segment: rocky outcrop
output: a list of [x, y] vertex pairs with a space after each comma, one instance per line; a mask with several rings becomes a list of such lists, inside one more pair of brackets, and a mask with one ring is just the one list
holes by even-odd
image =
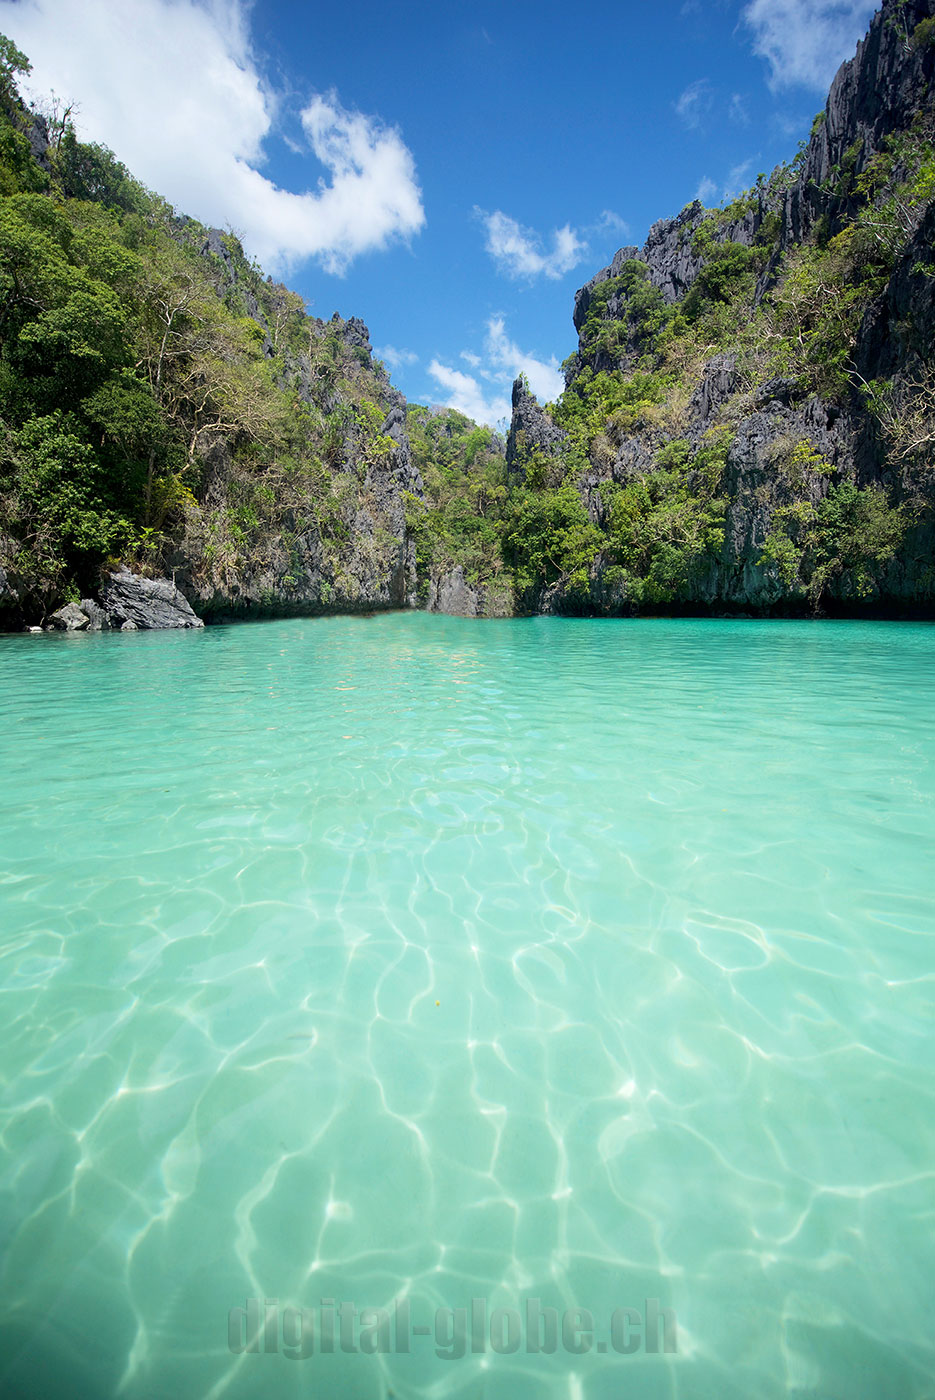
[[512, 418], [506, 446], [506, 460], [508, 471], [524, 476], [524, 460], [529, 454], [538, 453], [550, 458], [558, 456], [567, 443], [567, 434], [552, 421], [539, 404], [522, 375], [514, 381], [512, 388]]
[[17, 595], [10, 582], [6, 571], [0, 562], [0, 606], [14, 604], [17, 600]]
[[467, 582], [462, 568], [458, 566], [445, 574], [431, 578], [427, 602], [427, 610], [471, 617], [482, 615], [483, 609], [479, 590]]
[[735, 354], [714, 355], [705, 366], [701, 381], [695, 391], [689, 406], [689, 414], [693, 420], [706, 423], [714, 418], [717, 412], [730, 398], [740, 385]]
[[[381, 610], [414, 605], [417, 589], [414, 543], [406, 530], [406, 496], [423, 494], [422, 480], [412, 459], [406, 426], [406, 399], [392, 385], [384, 369], [373, 361], [368, 328], [360, 318], [343, 319], [337, 314], [329, 321], [308, 321], [310, 341], [327, 348], [317, 356], [286, 354], [286, 372], [296, 396], [317, 416], [335, 414], [341, 423], [340, 437], [329, 449], [328, 471], [337, 486], [324, 510], [310, 509], [305, 499], [275, 507], [244, 549], [230, 541], [218, 546], [218, 527], [227, 519], [230, 485], [237, 482], [238, 468], [229, 443], [218, 437], [207, 450], [205, 465], [206, 488], [201, 512], [190, 512], [175, 547], [166, 556], [167, 567], [203, 618], [213, 619]], [[365, 432], [353, 404], [343, 399], [339, 382], [353, 375], [358, 404], [382, 414]]]
[[21, 110], [21, 122], [22, 128], [29, 142], [33, 157], [42, 168], [48, 171], [51, 165], [49, 155], [50, 145], [48, 124], [45, 117], [24, 107]]
[[[230, 244], [233, 235], [216, 228], [209, 228], [200, 246], [201, 255], [215, 260], [225, 294], [240, 301], [245, 311], [263, 330], [263, 352], [268, 357], [272, 357], [275, 352], [266, 315], [249, 283], [239, 276], [236, 263]], [[177, 220], [177, 225], [181, 231], [194, 222], [186, 216], [180, 216]]]
[[499, 585], [495, 583], [479, 584], [467, 579], [460, 565], [442, 573], [433, 573], [429, 580], [424, 606], [427, 611], [467, 617], [488, 618], [510, 617], [513, 613], [512, 589], [507, 581]]
[[[908, 128], [935, 76], [935, 44], [914, 42], [915, 26], [933, 15], [932, 0], [887, 0], [873, 21], [854, 58], [842, 64], [832, 84], [824, 111], [819, 114], [802, 157], [791, 167], [759, 185], [753, 203], [734, 218], [720, 218], [713, 236], [717, 243], [735, 242], [750, 247], [768, 215], [777, 215], [780, 221], [779, 252], [806, 237], [819, 218], [826, 217], [832, 231], [851, 215], [854, 183], [892, 134]], [[642, 249], [630, 246], [618, 250], [609, 266], [603, 268], [576, 293], [574, 323], [580, 335], [595, 287], [619, 275], [625, 261], [636, 258], [646, 263], [649, 280], [671, 304], [691, 289], [704, 261], [692, 245], [692, 236], [710, 213], [697, 199], [675, 216], [653, 223]], [[616, 317], [620, 308], [610, 299], [606, 315]], [[766, 286], [775, 266], [775, 259], [763, 280]]]
[[347, 321], [343, 321], [337, 311], [332, 318], [332, 324], [340, 328], [345, 343], [351, 348], [365, 351], [368, 359], [372, 359], [372, 351], [368, 327], [360, 318], [351, 316]]
[[[263, 541], [247, 555], [232, 560], [208, 557], [213, 541], [201, 515], [190, 517], [176, 551], [168, 557], [173, 573], [201, 614], [207, 619], [368, 611], [410, 606], [416, 595], [415, 547], [406, 527], [405, 493], [422, 494], [421, 478], [412, 463], [405, 427], [405, 400], [394, 392], [381, 432], [395, 444], [390, 452], [362, 466], [362, 476], [345, 472], [347, 499], [340, 519], [331, 522], [328, 529], [292, 508], [285, 508]], [[220, 444], [213, 449], [216, 457], [227, 450]]]
[[592, 295], [595, 287], [619, 275], [625, 262], [641, 258], [641, 251], [635, 246], [627, 246], [617, 251], [610, 265], [601, 269], [578, 290], [575, 297], [573, 321], [576, 330], [580, 333], [591, 305]]
[[88, 629], [90, 619], [80, 606], [74, 603], [68, 603], [52, 614], [49, 620], [53, 630], [70, 632]]
[[164, 578], [148, 579], [123, 568], [108, 575], [101, 589], [101, 606], [111, 628], [131, 630], [154, 630], [204, 627], [204, 623], [194, 612], [188, 601], [172, 581]]
[[17, 577], [13, 562], [16, 554], [16, 543], [0, 531], [0, 628], [15, 625], [22, 622], [20, 582]]
[[848, 197], [835, 190], [836, 172], [859, 176], [893, 133], [909, 128], [935, 73], [935, 45], [915, 41], [916, 26], [933, 15], [931, 0], [886, 0], [871, 24], [868, 34], [858, 45], [855, 57], [842, 65], [832, 83], [824, 111], [816, 121], [797, 180], [787, 193], [782, 211], [784, 244], [802, 238], [823, 214], [835, 216]]
[[80, 608], [88, 620], [88, 631], [95, 631], [108, 630], [109, 624], [106, 612], [94, 599], [85, 598], [80, 601]]
[[[871, 413], [858, 385], [885, 380], [895, 406], [893, 432], [900, 433], [900, 411], [935, 445], [935, 279], [931, 274], [935, 229], [933, 205], [897, 259], [884, 291], [869, 304], [848, 358], [854, 386], [837, 389], [828, 403], [805, 387], [811, 381], [778, 374], [751, 383], [751, 356], [740, 366], [735, 352], [713, 354], [694, 381], [680, 384], [679, 407], [665, 406], [666, 427], [651, 415], [623, 435], [615, 422], [590, 442], [590, 462], [576, 480], [591, 522], [607, 528], [609, 485], [650, 479], [660, 448], [677, 437], [689, 462], [704, 448], [710, 429], [729, 434], [726, 464], [716, 490], [724, 502], [723, 542], [678, 589], [679, 605], [690, 611], [794, 611], [804, 604], [763, 550], [777, 522], [807, 517], [837, 486], [880, 487], [912, 523], [891, 563], [881, 567], [871, 589], [843, 565], [822, 585], [824, 602], [841, 610], [931, 611], [935, 589], [935, 511], [931, 470], [884, 442], [887, 430]], [[841, 66], [803, 154], [726, 210], [708, 211], [696, 200], [675, 217], [654, 223], [642, 248], [625, 247], [575, 295], [574, 323], [579, 335], [579, 351], [565, 363], [569, 387], [583, 370], [643, 370], [628, 312], [634, 279], [609, 286], [633, 259], [645, 264], [647, 280], [670, 305], [687, 296], [715, 243], [758, 248], [759, 279], [751, 298], [755, 307], [775, 284], [783, 253], [811, 235], [826, 241], [859, 212], [857, 179], [892, 134], [935, 120], [934, 0], [885, 0], [853, 60]], [[628, 597], [626, 577], [609, 550], [594, 560], [586, 586], [562, 581], [542, 588], [530, 605], [537, 611], [626, 613], [638, 605]], [[512, 436], [542, 422], [542, 410], [515, 394]]]
[[[693, 248], [692, 236], [711, 213], [696, 199], [688, 205], [675, 217], [656, 221], [651, 227], [642, 250], [630, 245], [617, 251], [611, 263], [592, 277], [576, 294], [573, 318], [575, 329], [581, 333], [591, 305], [594, 289], [601, 284], [619, 276], [626, 261], [638, 260], [646, 264], [650, 281], [670, 304], [680, 299], [691, 287], [703, 264], [703, 256]], [[765, 205], [744, 211], [738, 218], [721, 221], [716, 237], [719, 242], [736, 242], [748, 247], [752, 244], [767, 210]], [[616, 319], [622, 308], [622, 300], [611, 297], [607, 302], [606, 316]]]

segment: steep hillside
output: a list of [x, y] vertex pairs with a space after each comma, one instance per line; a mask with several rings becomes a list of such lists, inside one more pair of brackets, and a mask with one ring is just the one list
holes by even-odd
[[[935, 351], [935, 108], [931, 84], [935, 65], [935, 21], [932, 0], [887, 0], [853, 60], [843, 65], [799, 155], [725, 209], [706, 210], [697, 202], [652, 228], [643, 249], [625, 248], [577, 294], [574, 315], [579, 347], [566, 363], [566, 391], [543, 411], [520, 380], [515, 386], [507, 463], [527, 511], [507, 538], [522, 605], [529, 610], [624, 612], [640, 610], [851, 611], [930, 612], [935, 598]], [[562, 521], [561, 548], [542, 550], [542, 524], [549, 516]]]
[[6, 39], [0, 48], [0, 612], [6, 626], [41, 623], [64, 602], [96, 595], [118, 565], [128, 563], [137, 576], [171, 575], [203, 616], [401, 606], [415, 589], [414, 547], [406, 528], [406, 501], [422, 489], [408, 449], [405, 402], [372, 356], [366, 327], [357, 319], [323, 321], [307, 316], [301, 299], [248, 263], [236, 238], [175, 215], [162, 199], [141, 187], [105, 148], [80, 144], [67, 120], [46, 120], [23, 107], [14, 84], [29, 62]]

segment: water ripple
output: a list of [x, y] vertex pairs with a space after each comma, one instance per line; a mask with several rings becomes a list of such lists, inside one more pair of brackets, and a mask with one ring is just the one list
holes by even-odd
[[[555, 1400], [812, 1396], [932, 1400], [935, 1356], [929, 1317], [935, 1208], [933, 896], [926, 858], [935, 832], [934, 631], [926, 625], [668, 621], [483, 623], [403, 614], [209, 629], [197, 636], [0, 637], [0, 912], [0, 1276], [6, 1308], [0, 1356], [2, 1394], [134, 1400], [303, 1396]], [[679, 1353], [436, 1356], [434, 1337], [414, 1337], [410, 1355], [340, 1351], [302, 1361], [229, 1352], [226, 1314], [250, 1298], [315, 1309], [324, 1297], [387, 1310], [404, 1296], [422, 1323], [438, 1308], [521, 1306], [589, 1309], [604, 1328], [614, 1308], [657, 1298], [678, 1315]]]

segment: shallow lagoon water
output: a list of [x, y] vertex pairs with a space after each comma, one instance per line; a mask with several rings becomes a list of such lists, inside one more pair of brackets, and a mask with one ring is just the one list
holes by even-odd
[[[935, 927], [930, 853], [935, 835], [935, 630], [930, 625], [682, 620], [487, 622], [401, 614], [211, 628], [200, 634], [0, 637], [0, 1285], [0, 1394], [41, 1400], [296, 1397], [464, 1400], [918, 1399], [935, 1395], [931, 1302], [935, 1263]], [[321, 1329], [323, 1298], [383, 1310], [406, 1298], [413, 1326], [433, 1327], [436, 1309], [487, 1305], [486, 1351], [446, 1360], [433, 1334], [410, 1336], [410, 1352], [284, 1355], [304, 1306]], [[594, 1347], [582, 1354], [492, 1350], [488, 1310], [527, 1306], [591, 1312]], [[614, 1308], [643, 1314], [656, 1298], [678, 1349], [617, 1351], [610, 1340]], [[272, 1326], [256, 1353], [230, 1351], [229, 1312], [268, 1299]]]

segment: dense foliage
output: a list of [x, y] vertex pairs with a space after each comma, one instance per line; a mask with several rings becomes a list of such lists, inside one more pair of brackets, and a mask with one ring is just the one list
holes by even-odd
[[28, 611], [40, 618], [63, 599], [93, 590], [101, 566], [118, 559], [159, 570], [183, 533], [192, 571], [220, 579], [314, 527], [326, 552], [347, 538], [367, 468], [392, 453], [396, 443], [383, 432], [388, 381], [367, 350], [348, 344], [340, 325], [308, 318], [301, 298], [263, 277], [232, 235], [214, 235], [141, 186], [105, 147], [80, 143], [65, 113], [36, 118], [16, 95], [15, 76], [29, 70], [26, 58], [4, 39], [0, 53], [0, 563], [16, 580]]
[[409, 495], [407, 521], [416, 543], [416, 562], [424, 594], [430, 577], [460, 566], [471, 583], [483, 583], [498, 579], [503, 574], [502, 525], [508, 486], [502, 442], [487, 427], [479, 426], [455, 410], [410, 405], [407, 415], [407, 428], [414, 465], [418, 468], [424, 487], [424, 496]]
[[[763, 455], [765, 471], [746, 507], [769, 521], [756, 561], [774, 581], [776, 599], [816, 609], [832, 601], [873, 597], [912, 527], [931, 512], [931, 467], [935, 433], [935, 365], [924, 333], [909, 322], [900, 325], [904, 359], [917, 366], [912, 377], [863, 380], [854, 357], [863, 324], [935, 203], [935, 149], [931, 118], [918, 116], [911, 130], [896, 135], [856, 174], [860, 141], [850, 147], [828, 177], [824, 191], [827, 211], [805, 240], [783, 240], [780, 209], [803, 156], [724, 208], [691, 216], [684, 235], [697, 268], [684, 297], [668, 304], [649, 280], [647, 264], [633, 258], [614, 276], [590, 289], [577, 355], [568, 362], [568, 388], [548, 412], [568, 436], [558, 462], [553, 454], [548, 470], [591, 504], [603, 530], [591, 556], [600, 556], [602, 581], [632, 606], [672, 607], [715, 597], [712, 567], [724, 561], [725, 517], [744, 485], [728, 472], [733, 432], [756, 410], [758, 386], [778, 383], [787, 403], [820, 400], [830, 413], [869, 408], [890, 484], [857, 484], [849, 461], [830, 462], [810, 438], [774, 441]], [[728, 357], [736, 387], [713, 423], [702, 421], [695, 398], [707, 367], [716, 356]], [[569, 594], [580, 592], [582, 561], [575, 557], [564, 570]], [[537, 538], [517, 566], [535, 569], [544, 550]], [[935, 262], [917, 261], [909, 271], [915, 278], [935, 278]], [[602, 482], [599, 506], [593, 508], [595, 477]]]

